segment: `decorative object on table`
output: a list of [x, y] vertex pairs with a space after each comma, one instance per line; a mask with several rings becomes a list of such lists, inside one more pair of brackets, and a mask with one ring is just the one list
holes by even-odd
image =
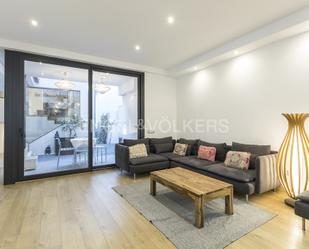
[[136, 209], [140, 213], [167, 238], [179, 249], [221, 249], [274, 218], [276, 215], [256, 206], [245, 202], [234, 197], [234, 215], [231, 216], [224, 213], [225, 202], [224, 198], [216, 199], [208, 202], [204, 210], [205, 214], [204, 228], [198, 229], [193, 226], [194, 218], [194, 204], [191, 199], [175, 192], [159, 184], [157, 186], [157, 193], [155, 197], [149, 194], [149, 180], [142, 180], [136, 183], [118, 186], [113, 188], [116, 192]]
[[83, 129], [83, 126], [86, 121], [83, 120], [79, 115], [73, 114], [69, 119], [65, 119], [65, 120], [61, 122], [62, 126], [62, 131], [64, 132], [68, 132], [68, 134], [70, 138], [75, 137], [77, 136], [76, 129], [79, 128]]
[[178, 155], [181, 156], [185, 156], [186, 154], [186, 153], [188, 146], [189, 145], [185, 144], [176, 143], [174, 149], [173, 153]]
[[306, 133], [304, 125], [305, 121], [309, 114], [300, 113], [298, 114], [282, 114], [288, 121], [288, 128], [287, 133], [279, 150], [278, 155], [277, 166], [277, 170], [280, 181], [287, 193], [290, 198], [285, 200], [287, 205], [294, 206], [296, 200], [298, 195], [308, 189], [309, 175], [309, 139]]
[[110, 114], [108, 113], [103, 113], [101, 116], [100, 120], [97, 125], [95, 132], [95, 136], [97, 139], [97, 144], [107, 144], [107, 140], [111, 130], [114, 124], [114, 122], [111, 122], [110, 119]]
[[50, 155], [51, 153], [51, 147], [49, 144], [45, 149], [45, 155]]

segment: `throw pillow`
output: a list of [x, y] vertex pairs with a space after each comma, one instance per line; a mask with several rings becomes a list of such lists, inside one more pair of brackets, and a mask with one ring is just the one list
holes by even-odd
[[250, 161], [250, 158], [251, 154], [246, 152], [233, 151], [229, 151], [226, 156], [226, 159], [224, 163], [226, 166], [230, 167], [244, 170], [248, 170]]
[[260, 145], [244, 144], [233, 142], [232, 143], [232, 150], [235, 151], [240, 151], [252, 153], [252, 154], [256, 154], [257, 156], [268, 155], [271, 153], [271, 146], [269, 145]]
[[233, 142], [232, 145], [232, 151], [239, 151], [251, 153], [250, 163], [249, 165], [249, 169], [255, 169], [256, 167], [256, 159], [258, 156], [269, 155], [271, 152], [271, 146], [269, 145], [257, 145], [245, 144]]
[[143, 139], [124, 139], [123, 144], [126, 146], [131, 146], [139, 144], [145, 144], [147, 151], [147, 153], [150, 153], [149, 144], [149, 139], [147, 138]]
[[155, 144], [159, 144], [172, 143], [173, 145], [173, 139], [170, 135], [170, 137], [156, 138], [151, 138], [149, 139], [150, 151], [152, 153], [156, 153]]
[[188, 156], [191, 155], [197, 155], [198, 145], [198, 141], [200, 140], [196, 139], [189, 139], [181, 138], [177, 140], [178, 143], [183, 144], [188, 144], [187, 154]]
[[148, 156], [146, 146], [145, 144], [135, 144], [137, 145], [130, 146], [129, 149], [129, 155], [130, 159], [145, 157], [147, 157]]
[[216, 148], [214, 147], [200, 146], [198, 152], [198, 158], [201, 159], [202, 159], [214, 162], [215, 160], [216, 152]]
[[155, 144], [153, 145], [155, 149], [155, 153], [161, 153], [172, 152], [173, 150], [173, 144], [171, 143], [166, 143], [162, 144]]
[[181, 156], [185, 156], [186, 154], [186, 153], [188, 146], [189, 145], [185, 144], [176, 143], [174, 149], [173, 153], [178, 155]]
[[216, 149], [216, 161], [219, 161], [224, 162], [226, 157], [227, 147], [226, 143], [210, 143], [203, 141], [199, 141], [198, 145], [201, 146], [201, 145], [211, 147], [215, 147]]

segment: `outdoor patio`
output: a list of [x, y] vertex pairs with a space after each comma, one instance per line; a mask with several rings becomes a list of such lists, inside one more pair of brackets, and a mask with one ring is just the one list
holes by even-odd
[[[64, 171], [77, 169], [88, 168], [88, 153], [85, 152], [77, 155], [75, 160], [74, 155], [59, 155], [59, 164], [57, 168], [58, 156], [54, 154], [48, 155], [39, 155], [36, 161], [35, 168], [30, 170], [25, 170], [25, 176], [46, 173]], [[114, 150], [115, 146], [113, 143], [106, 145], [106, 155], [104, 150], [94, 150], [93, 159], [93, 165], [94, 167], [114, 164], [115, 162]]]

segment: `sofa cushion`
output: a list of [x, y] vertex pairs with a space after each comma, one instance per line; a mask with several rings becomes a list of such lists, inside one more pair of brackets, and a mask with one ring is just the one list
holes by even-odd
[[197, 139], [187, 139], [181, 138], [177, 140], [177, 142], [182, 144], [186, 144], [190, 145], [188, 147], [187, 155], [197, 155], [198, 143], [199, 140]]
[[188, 150], [188, 146], [189, 145], [185, 144], [176, 143], [174, 149], [173, 153], [180, 156], [186, 156], [187, 148]]
[[150, 172], [163, 169], [169, 168], [170, 164], [170, 162], [168, 161], [160, 161], [162, 162], [145, 163], [147, 164], [131, 165], [130, 168], [130, 172], [133, 173], [138, 173], [136, 174]]
[[250, 162], [250, 158], [251, 154], [247, 152], [231, 151], [229, 151], [226, 156], [226, 158], [224, 162], [225, 165], [229, 167], [236, 168], [242, 170], [248, 170]]
[[141, 143], [145, 144], [147, 151], [148, 155], [150, 153], [149, 144], [149, 139], [145, 138], [147, 139], [124, 139], [123, 144], [126, 146], [132, 146], [138, 144], [143, 144]]
[[232, 145], [232, 150], [235, 151], [250, 152], [248, 153], [254, 154], [258, 156], [267, 155], [269, 155], [271, 151], [271, 146], [269, 145], [258, 145], [244, 144], [233, 142]]
[[154, 144], [155, 152], [155, 153], [159, 154], [160, 153], [172, 152], [174, 147], [172, 143], [165, 143], [163, 144]]
[[300, 202], [299, 200], [295, 202], [295, 214], [303, 218], [308, 219], [309, 219], [309, 204], [305, 202], [301, 201]]
[[225, 160], [226, 155], [227, 151], [227, 147], [226, 143], [210, 143], [203, 141], [200, 140], [198, 144], [199, 146], [201, 145], [211, 147], [215, 147], [216, 149], [216, 161], [219, 161], [224, 162]]
[[210, 161], [197, 158], [197, 156], [189, 156], [183, 157], [179, 156], [179, 157], [172, 158], [171, 160], [177, 163], [180, 163], [185, 165], [191, 168], [202, 169], [204, 169], [210, 165], [214, 164], [219, 162], [212, 162]]
[[129, 157], [130, 159], [137, 158], [147, 157], [148, 155], [147, 150], [145, 144], [141, 143], [142, 144], [138, 144], [131, 146], [129, 146]]
[[151, 153], [156, 153], [155, 150], [155, 146], [153, 145], [157, 144], [161, 144], [172, 143], [173, 145], [173, 139], [170, 135], [170, 137], [158, 138], [149, 138], [149, 142], [150, 150]]
[[160, 155], [154, 154], [150, 154], [146, 157], [130, 159], [130, 164], [135, 165], [149, 164], [150, 163], [161, 162], [168, 161], [168, 158]]
[[200, 146], [198, 150], [198, 158], [201, 159], [208, 160], [214, 162], [215, 160], [216, 152], [216, 148], [214, 147]]
[[164, 153], [160, 153], [160, 155], [165, 157], [169, 159], [169, 160], [173, 160], [173, 159], [178, 157], [183, 158], [183, 156], [180, 156], [172, 152], [166, 152]]
[[214, 164], [209, 166], [206, 170], [211, 173], [234, 180], [242, 182], [251, 182], [255, 180], [256, 176], [256, 171], [254, 170], [245, 170], [247, 171], [237, 169], [235, 168], [226, 167], [224, 163], [219, 163], [221, 164]]
[[302, 193], [298, 195], [298, 199], [302, 200], [301, 201], [309, 203], [309, 191], [306, 191], [302, 192]]
[[271, 152], [271, 146], [269, 145], [257, 145], [245, 144], [234, 142], [232, 144], [232, 150], [235, 151], [240, 151], [252, 153], [251, 154], [249, 169], [255, 169], [256, 167], [256, 160], [258, 156], [269, 155]]

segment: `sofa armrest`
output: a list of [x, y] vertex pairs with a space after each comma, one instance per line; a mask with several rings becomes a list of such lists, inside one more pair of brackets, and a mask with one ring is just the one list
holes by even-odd
[[124, 145], [118, 144], [116, 144], [115, 149], [115, 162], [116, 166], [120, 168], [121, 169], [125, 170], [129, 172], [130, 171], [129, 164], [129, 147]]
[[268, 191], [273, 190], [280, 186], [279, 177], [278, 179], [276, 166], [277, 160], [277, 154], [269, 154], [271, 155], [259, 156], [257, 157], [256, 162], [256, 181], [255, 192], [258, 193], [263, 193]]

